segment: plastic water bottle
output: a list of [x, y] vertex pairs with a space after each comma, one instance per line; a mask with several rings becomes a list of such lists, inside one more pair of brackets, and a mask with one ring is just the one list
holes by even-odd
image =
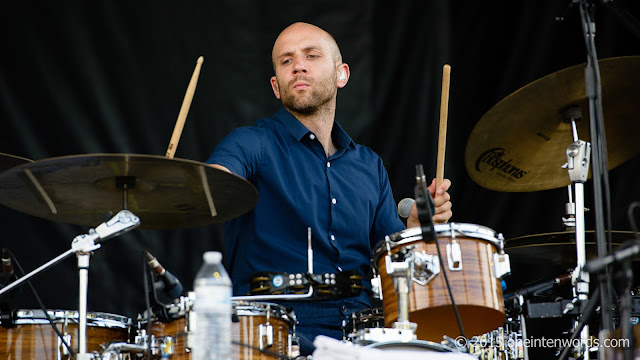
[[231, 281], [221, 262], [223, 255], [219, 252], [204, 252], [204, 263], [197, 274], [194, 283], [195, 296], [194, 305], [194, 311], [196, 316], [195, 331], [195, 341], [192, 347], [193, 360], [231, 360], [231, 324], [232, 320], [231, 287]]

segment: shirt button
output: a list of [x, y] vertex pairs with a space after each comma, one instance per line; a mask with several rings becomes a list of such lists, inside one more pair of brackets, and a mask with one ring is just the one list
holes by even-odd
[[313, 140], [315, 139], [315, 135], [314, 134], [310, 134], [309, 137], [312, 141]]
[[327, 162], [327, 167], [331, 167], [331, 163], [329, 162]]
[[335, 241], [335, 236], [333, 235], [331, 235], [331, 240], [334, 241]]
[[332, 200], [332, 204], [336, 205], [335, 204], [337, 203], [337, 201], [334, 197]]

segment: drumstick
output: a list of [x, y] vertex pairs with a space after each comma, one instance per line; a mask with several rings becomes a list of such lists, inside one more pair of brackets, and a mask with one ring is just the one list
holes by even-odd
[[166, 154], [166, 157], [173, 158], [179, 141], [194, 94], [199, 74], [204, 59], [201, 55], [197, 60], [197, 63], [188, 86], [186, 92], [174, 129]]
[[447, 126], [448, 108], [450, 81], [451, 66], [446, 63], [443, 67], [442, 92], [441, 97], [440, 122], [439, 128], [438, 149], [437, 158], [436, 181], [436, 190], [444, 180], [444, 164], [445, 160], [446, 138]]

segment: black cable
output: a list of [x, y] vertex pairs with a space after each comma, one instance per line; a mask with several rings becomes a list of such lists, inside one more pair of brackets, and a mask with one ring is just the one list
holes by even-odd
[[[423, 241], [426, 241], [425, 236], [426, 234], [424, 230], [423, 221], [428, 222], [431, 226], [430, 231], [435, 243], [437, 252], [442, 269], [442, 273], [444, 277], [448, 293], [454, 312], [460, 332], [461, 336], [466, 337], [461, 318], [456, 304], [454, 299], [453, 294], [444, 265], [443, 259], [438, 242], [438, 238], [433, 225], [433, 214], [431, 210], [431, 206], [432, 204], [435, 210], [435, 205], [427, 188], [422, 165], [417, 165], [416, 168], [417, 174], [416, 178], [417, 182], [414, 192], [415, 192], [416, 203], [421, 230]], [[423, 204], [423, 200], [428, 203]], [[451, 229], [452, 233], [455, 230]]]
[[640, 208], [640, 202], [636, 201], [631, 204], [628, 209], [628, 219], [631, 227], [634, 233], [634, 236], [638, 239], [640, 239], [640, 234], [637, 223], [636, 222], [633, 215], [633, 211], [637, 208]]
[[[592, 314], [595, 310], [598, 303], [597, 299], [599, 296], [600, 288], [595, 288], [592, 298], [590, 298], [587, 304], [584, 309], [583, 314], [576, 328], [567, 343], [572, 343], [580, 334], [583, 328], [590, 319]], [[563, 350], [558, 359], [562, 360], [566, 359], [569, 352], [573, 348], [570, 346], [566, 346]]]
[[[49, 323], [59, 338], [61, 342], [67, 349], [71, 357], [75, 358], [77, 356], [69, 344], [65, 341], [64, 337], [57, 327], [55, 326], [54, 321], [49, 314], [47, 309], [44, 304], [37, 292], [35, 288], [29, 280], [25, 280], [31, 289], [38, 303], [43, 311], [45, 316], [49, 322]], [[10, 255], [14, 264], [22, 274], [23, 277], [26, 274], [14, 254], [10, 250], [5, 248], [6, 252]]]
[[148, 275], [146, 255], [143, 250], [142, 254], [143, 272], [143, 280], [144, 296], [146, 308], [147, 334], [147, 359], [150, 360], [152, 359], [152, 335], [151, 310], [149, 290]]
[[[604, 129], [602, 112], [600, 76], [594, 39], [593, 24], [590, 16], [589, 1], [581, 0], [579, 6], [586, 50], [587, 50], [587, 67], [585, 71], [585, 88], [589, 106], [590, 118], [590, 127], [592, 146], [593, 171], [592, 171], [594, 194], [595, 216], [595, 229], [598, 252], [599, 256], [605, 256], [610, 251], [611, 241], [606, 242], [605, 237], [611, 238], [610, 231], [607, 231], [607, 226], [610, 222], [610, 206], [608, 174], [606, 158], [606, 139], [604, 139]], [[602, 327], [612, 332], [613, 326], [611, 319], [610, 291], [612, 287], [610, 272], [608, 268], [604, 280], [600, 285], [601, 289], [600, 293], [602, 309]], [[607, 195], [603, 194], [603, 181]], [[608, 215], [604, 215], [605, 209]], [[603, 205], [603, 196], [605, 200]]]

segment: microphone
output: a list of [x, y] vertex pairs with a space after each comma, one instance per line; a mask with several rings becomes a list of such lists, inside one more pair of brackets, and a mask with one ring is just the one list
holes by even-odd
[[153, 255], [151, 255], [148, 251], [144, 251], [144, 254], [147, 259], [148, 264], [151, 269], [156, 273], [164, 285], [163, 292], [172, 299], [176, 299], [180, 297], [183, 291], [183, 287], [179, 279], [169, 272], [165, 270], [162, 266]]
[[411, 198], [403, 198], [398, 204], [398, 212], [400, 217], [404, 218], [408, 218], [410, 214], [410, 211], [412, 207], [415, 202], [415, 200]]

